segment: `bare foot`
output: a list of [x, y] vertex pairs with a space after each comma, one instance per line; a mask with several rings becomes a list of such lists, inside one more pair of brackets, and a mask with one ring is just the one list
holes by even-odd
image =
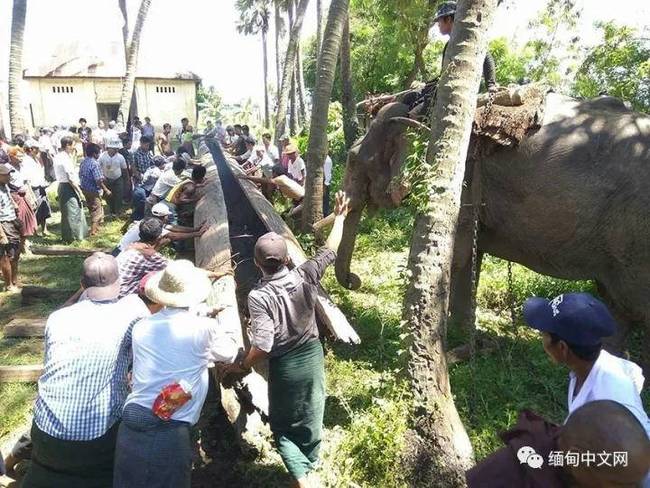
[[18, 286], [16, 285], [11, 285], [7, 287], [5, 287], [5, 291], [9, 293], [15, 293], [19, 291], [20, 290]]

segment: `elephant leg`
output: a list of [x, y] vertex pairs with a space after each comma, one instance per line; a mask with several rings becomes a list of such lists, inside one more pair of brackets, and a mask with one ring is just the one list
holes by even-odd
[[365, 204], [363, 205], [357, 205], [352, 208], [345, 220], [342, 240], [339, 246], [337, 256], [335, 267], [335, 274], [340, 285], [348, 289], [355, 290], [360, 288], [361, 284], [360, 278], [355, 274], [350, 272], [351, 260], [355, 245], [359, 224]]
[[598, 292], [612, 314], [618, 325], [616, 333], [612, 337], [605, 339], [605, 349], [614, 354], [619, 355], [626, 349], [626, 343], [630, 333], [632, 321], [630, 317], [630, 313], [623, 308], [614, 295], [609, 291], [609, 287], [602, 283], [597, 281], [596, 283]]
[[474, 215], [472, 207], [461, 207], [455, 240], [450, 281], [450, 296], [449, 307], [450, 325], [461, 326], [467, 333], [474, 328], [475, 306], [475, 295], [480, 273], [482, 254], [477, 247], [477, 255], [475, 283], [472, 279], [472, 257], [474, 242]]

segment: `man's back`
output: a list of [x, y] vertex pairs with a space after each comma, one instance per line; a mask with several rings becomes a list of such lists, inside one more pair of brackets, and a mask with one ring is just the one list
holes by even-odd
[[318, 293], [317, 287], [328, 265], [334, 261], [336, 256], [334, 252], [324, 247], [314, 257], [292, 271], [284, 267], [276, 274], [262, 278], [255, 288], [250, 292], [248, 301], [251, 321], [256, 329], [256, 336], [264, 343], [254, 344], [258, 348], [269, 352], [272, 357], [281, 355], [313, 339], [318, 339], [319, 335], [315, 317], [315, 305]]
[[150, 313], [138, 296], [131, 296], [119, 301], [107, 303], [84, 301], [52, 313], [48, 319], [45, 331], [45, 358], [44, 371], [39, 381], [39, 393], [35, 404], [34, 419], [40, 429], [57, 438], [67, 440], [91, 440], [104, 434], [119, 417], [127, 392], [126, 376], [131, 356], [131, 325], [133, 321]]

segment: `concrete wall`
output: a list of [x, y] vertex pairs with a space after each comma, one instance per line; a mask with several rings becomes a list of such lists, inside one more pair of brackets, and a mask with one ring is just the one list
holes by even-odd
[[[119, 104], [121, 88], [121, 80], [117, 78], [27, 78], [25, 91], [26, 125], [36, 127], [59, 125], [76, 125], [80, 117], [86, 118], [91, 127], [97, 126], [98, 120], [97, 104]], [[192, 80], [152, 79], [136, 79], [136, 93], [138, 105], [138, 115], [142, 118], [149, 116], [156, 127], [162, 127], [163, 123], [169, 122], [175, 127], [180, 126], [180, 118], [188, 117], [192, 125], [196, 125], [196, 82]]]

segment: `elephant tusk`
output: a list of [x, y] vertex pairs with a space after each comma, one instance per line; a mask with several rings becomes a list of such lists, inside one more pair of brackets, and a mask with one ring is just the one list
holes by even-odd
[[429, 132], [432, 130], [427, 126], [417, 121], [409, 118], [403, 117], [394, 117], [387, 120], [390, 122], [394, 122], [403, 124], [409, 127], [417, 129], [425, 132]]

